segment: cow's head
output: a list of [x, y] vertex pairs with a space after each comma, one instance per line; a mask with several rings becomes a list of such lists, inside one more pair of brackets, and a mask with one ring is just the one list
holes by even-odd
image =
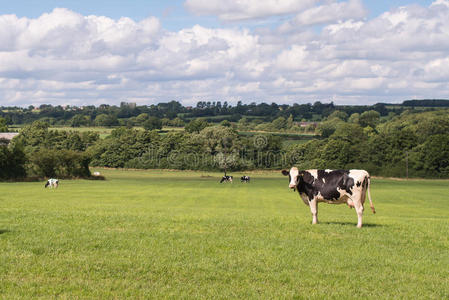
[[44, 187], [47, 188], [49, 185], [50, 184], [49, 181], [47, 181]]
[[289, 176], [289, 188], [296, 190], [297, 187], [299, 183], [300, 178], [300, 174], [298, 169], [295, 167], [293, 167], [289, 170], [291, 171], [283, 170], [282, 169], [282, 174], [285, 176]]

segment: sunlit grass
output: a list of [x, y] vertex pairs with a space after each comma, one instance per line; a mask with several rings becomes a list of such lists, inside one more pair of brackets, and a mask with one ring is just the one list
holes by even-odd
[[377, 214], [373, 215], [365, 209], [364, 228], [356, 229], [356, 212], [344, 206], [321, 204], [319, 208], [319, 224], [312, 227], [309, 210], [294, 192], [288, 190], [286, 178], [277, 173], [251, 173], [251, 184], [242, 184], [237, 180], [232, 184], [218, 184], [220, 174], [207, 172], [125, 171], [100, 169], [107, 181], [62, 181], [58, 190], [46, 190], [43, 183], [0, 183], [0, 299], [43, 297], [84, 298], [159, 298], [163, 297], [206, 298], [355, 298], [402, 298], [443, 299], [449, 296], [449, 181], [397, 181], [376, 178], [372, 182], [372, 195]]

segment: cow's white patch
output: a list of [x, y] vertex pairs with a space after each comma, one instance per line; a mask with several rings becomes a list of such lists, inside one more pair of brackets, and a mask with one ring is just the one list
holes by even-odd
[[357, 182], [358, 181], [362, 183], [365, 177], [369, 177], [369, 173], [367, 171], [363, 170], [349, 170], [349, 176], [353, 178], [355, 186], [356, 186]]
[[296, 167], [292, 167], [290, 170], [290, 180], [289, 187], [292, 188], [296, 187], [296, 186], [298, 182], [299, 171]]
[[309, 172], [315, 179], [315, 181], [318, 177], [318, 173], [317, 170], [307, 170], [307, 172]]

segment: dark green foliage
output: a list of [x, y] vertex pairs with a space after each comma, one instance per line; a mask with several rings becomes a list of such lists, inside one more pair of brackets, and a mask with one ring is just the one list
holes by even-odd
[[90, 124], [90, 119], [88, 116], [80, 115], [75, 115], [71, 120], [70, 122], [70, 126], [73, 127], [89, 126]]
[[185, 130], [190, 133], [196, 132], [198, 133], [209, 125], [205, 120], [201, 119], [195, 119], [191, 121], [185, 126]]
[[102, 126], [109, 127], [118, 125], [118, 120], [116, 116], [112, 115], [104, 114], [99, 114], [101, 115], [97, 115], [94, 122], [96, 126]]
[[39, 176], [46, 177], [56, 177], [56, 170], [58, 166], [59, 162], [59, 158], [56, 151], [51, 150], [47, 149], [41, 149], [31, 155], [30, 160], [33, 169], [33, 173]]
[[347, 113], [342, 111], [336, 110], [334, 112], [329, 115], [328, 119], [338, 118], [339, 119], [343, 121], [345, 121], [349, 118], [348, 117]]
[[31, 166], [33, 174], [40, 177], [73, 178], [71, 177], [86, 178], [91, 176], [89, 169], [90, 158], [86, 153], [69, 150], [51, 150], [42, 148], [30, 157]]
[[372, 128], [374, 128], [379, 124], [380, 120], [380, 113], [376, 111], [372, 110], [368, 111], [366, 111], [361, 114], [359, 118], [359, 123], [362, 127], [366, 127], [369, 126]]
[[227, 127], [231, 127], [231, 125], [232, 125], [230, 121], [226, 120], [224, 120], [219, 124], [222, 126]]
[[0, 144], [0, 180], [5, 180], [23, 178], [26, 176], [25, 165], [27, 160], [21, 144], [14, 144], [9, 145], [4, 144]]
[[85, 151], [99, 139], [99, 134], [92, 132], [85, 132], [81, 133], [72, 131], [53, 131], [48, 129], [48, 123], [37, 121], [30, 125], [24, 127], [21, 131], [18, 137], [13, 140], [12, 146], [21, 145], [17, 147], [23, 147], [25, 153], [28, 160], [27, 171], [30, 176], [65, 178], [76, 177], [89, 177], [90, 173], [89, 169], [90, 157]]
[[272, 127], [276, 130], [286, 129], [287, 125], [287, 120], [283, 117], [279, 117], [272, 121]]
[[[67, 150], [88, 153], [94, 166], [215, 170], [268, 169], [287, 168], [294, 164], [301, 168], [365, 168], [373, 175], [404, 177], [407, 163], [409, 176], [432, 177], [449, 177], [446, 145], [449, 132], [449, 111], [444, 109], [397, 109], [388, 105], [380, 104], [369, 107], [336, 106], [317, 102], [312, 105], [245, 104], [239, 103], [235, 108], [227, 104], [205, 102], [198, 104], [196, 108], [185, 109], [175, 103], [153, 105], [149, 107], [135, 107], [123, 103], [118, 111], [114, 106], [104, 105], [72, 111], [71, 120], [85, 120], [108, 121], [107, 126], [117, 123], [117, 115], [128, 117], [120, 119], [120, 123], [130, 128], [116, 128], [108, 138], [100, 140], [98, 134], [57, 131], [48, 130], [48, 122], [38, 121], [23, 128], [11, 147], [16, 143], [21, 144], [30, 161], [28, 169], [44, 174], [53, 174], [62, 166], [60, 151]], [[323, 122], [314, 123], [322, 137], [310, 136], [308, 142], [304, 139], [286, 144], [286, 131], [304, 129], [298, 121], [305, 117]], [[162, 132], [135, 130], [130, 126], [147, 124], [146, 129], [158, 129], [162, 123], [166, 126], [178, 126], [193, 116], [204, 116], [188, 122], [184, 131], [172, 132]], [[52, 122], [68, 112], [51, 106], [42, 106], [43, 117]], [[261, 135], [253, 131], [276, 131], [271, 135]], [[215, 123], [222, 122], [222, 126], [210, 126], [205, 117]], [[42, 154], [39, 159], [30, 159], [40, 150]], [[4, 117], [11, 120], [18, 115], [12, 114]], [[239, 134], [233, 128], [246, 131]], [[76, 170], [67, 165], [65, 169]], [[32, 113], [25, 109], [23, 113]]]
[[143, 122], [143, 127], [147, 130], [157, 130], [162, 128], [162, 122], [159, 118], [152, 116], [147, 119], [147, 120]]
[[434, 177], [440, 177], [445, 178], [449, 177], [449, 135], [438, 134], [429, 137], [424, 144], [420, 145], [414, 149], [411, 155], [412, 164], [417, 171], [422, 171], [419, 173], [430, 175]]
[[8, 132], [8, 128], [6, 119], [1, 117], [0, 118], [0, 132]]
[[427, 107], [449, 107], [449, 100], [443, 99], [426, 99], [424, 100], [408, 100], [404, 101], [402, 105], [405, 106]]
[[343, 121], [337, 118], [331, 118], [333, 119], [329, 119], [320, 123], [318, 127], [318, 131], [322, 137], [327, 138], [331, 136], [335, 131], [336, 130], [338, 125], [343, 122]]
[[[372, 175], [399, 177], [406, 176], [407, 159], [408, 161], [408, 174], [412, 177], [449, 177], [449, 116], [448, 111], [439, 111], [417, 114], [405, 114], [373, 128], [366, 123], [360, 122], [361, 124], [340, 122], [332, 123], [330, 119], [320, 125], [323, 133], [329, 128], [335, 131], [322, 141], [311, 141], [305, 144], [292, 146], [287, 150], [287, 156], [294, 158], [295, 165], [302, 169], [313, 168], [342, 168], [346, 169], [355, 168], [368, 170]], [[369, 112], [373, 116], [372, 120], [377, 120], [377, 114]], [[362, 124], [367, 127], [362, 128]]]
[[134, 158], [140, 157], [147, 152], [148, 152], [151, 147], [151, 143], [156, 144], [159, 137], [155, 132], [135, 130], [121, 127], [112, 131], [110, 136], [103, 140], [101, 140], [92, 147], [88, 151], [92, 158], [92, 164], [97, 166], [118, 167], [124, 167], [126, 162]]
[[62, 131], [48, 130], [49, 124], [41, 121], [37, 121], [25, 127], [20, 131], [20, 135], [16, 139], [19, 143], [23, 144], [26, 153], [32, 153], [42, 148], [58, 150], [67, 149], [65, 150], [85, 151], [87, 147], [94, 144], [99, 138], [98, 133], [90, 132]]

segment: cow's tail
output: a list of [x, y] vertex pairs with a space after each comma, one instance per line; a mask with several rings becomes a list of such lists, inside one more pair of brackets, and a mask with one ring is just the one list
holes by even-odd
[[369, 176], [365, 177], [367, 178], [367, 190], [368, 198], [370, 203], [370, 207], [374, 215], [376, 212], [374, 206], [372, 202], [370, 191], [370, 178]]

